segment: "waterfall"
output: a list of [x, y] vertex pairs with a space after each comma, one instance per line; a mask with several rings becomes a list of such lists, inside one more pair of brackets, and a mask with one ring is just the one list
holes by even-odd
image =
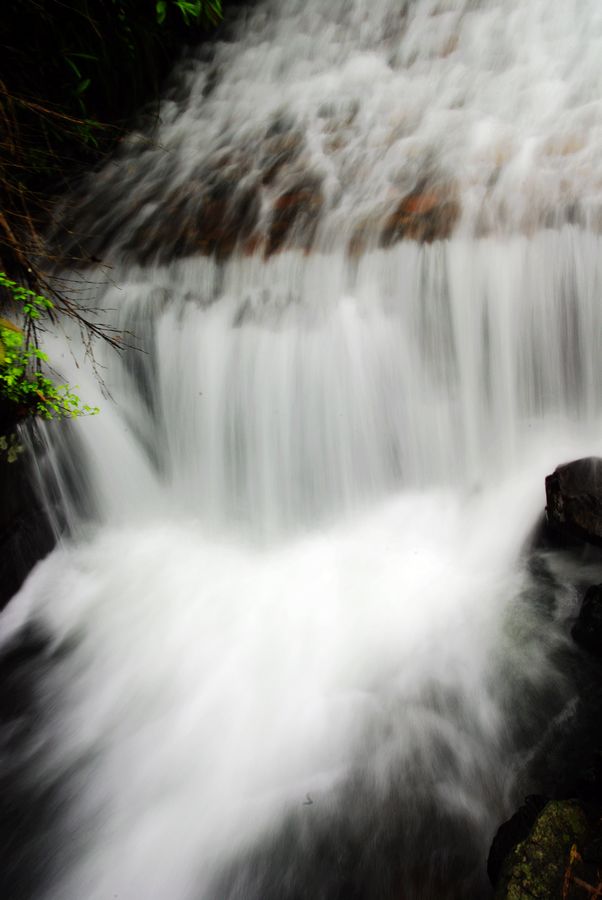
[[602, 331], [601, 142], [602, 8], [592, 0], [405, 0], [265, 0], [240, 11], [232, 26], [177, 67], [153, 136], [134, 131], [114, 159], [79, 188], [57, 241], [76, 229], [85, 255], [104, 263], [67, 275], [75, 297], [126, 337], [124, 351], [96, 348], [96, 379], [77, 334], [48, 339], [48, 352], [100, 416], [44, 431], [69, 527], [56, 549], [34, 572], [0, 619], [5, 644], [29, 626], [47, 636], [50, 663], [37, 688], [41, 711], [26, 777], [56, 792], [52, 831], [30, 863], [48, 865], [38, 896], [52, 900], [261, 900], [489, 896], [484, 864], [492, 835], [528, 787], [528, 764], [540, 740], [569, 709], [574, 690], [560, 663], [576, 601], [564, 563], [551, 553], [540, 558], [547, 577], [538, 580], [524, 547], [544, 504], [543, 478], [558, 462], [602, 451]]

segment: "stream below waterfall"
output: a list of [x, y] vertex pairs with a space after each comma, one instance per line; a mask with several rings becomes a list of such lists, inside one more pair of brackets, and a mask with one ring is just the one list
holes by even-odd
[[[0, 737], [7, 783], [21, 811], [4, 876], [8, 899], [79, 900], [477, 900], [491, 896], [484, 864], [496, 828], [538, 784], [529, 762], [572, 709], [569, 623], [577, 608], [576, 575], [560, 552], [532, 550], [531, 535], [545, 505], [544, 476], [565, 460], [602, 452], [602, 8], [596, 0], [330, 0], [270, 0], [239, 9], [233, 23], [177, 66], [152, 139], [134, 130], [117, 157], [77, 189], [75, 218], [86, 249], [104, 265], [60, 275], [78, 300], [128, 339], [121, 354], [98, 345], [95, 377], [77, 333], [47, 340], [49, 354], [99, 416], [42, 430], [38, 464], [50, 505], [60, 505], [62, 537], [0, 617], [4, 653], [22, 652], [25, 705], [33, 711], [31, 728], [15, 749], [9, 732]], [[404, 215], [430, 216], [445, 207], [445, 229], [410, 241]]]

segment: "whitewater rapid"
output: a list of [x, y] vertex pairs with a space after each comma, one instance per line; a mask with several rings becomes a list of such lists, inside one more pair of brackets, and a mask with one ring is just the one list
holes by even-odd
[[[578, 599], [564, 564], [545, 553], [533, 569], [528, 540], [544, 506], [543, 478], [561, 461], [602, 451], [602, 240], [596, 228], [601, 172], [602, 11], [596, 2], [302, 2], [257, 3], [217, 40], [179, 66], [152, 143], [134, 133], [114, 161], [86, 182], [77, 215], [106, 266], [71, 274], [76, 298], [127, 337], [121, 354], [98, 345], [95, 374], [86, 366], [77, 334], [47, 339], [47, 351], [85, 401], [102, 409], [99, 416], [45, 429], [45, 479], [53, 478], [68, 527], [55, 551], [37, 567], [0, 620], [5, 644], [29, 622], [49, 637], [53, 663], [40, 690], [43, 711], [32, 756], [31, 778], [60, 786], [52, 873], [39, 895], [50, 900], [258, 900], [488, 896], [485, 861], [493, 833], [521, 798], [531, 755], [573, 700], [573, 687], [559, 664]], [[260, 200], [256, 228], [268, 224], [275, 197], [310, 174], [321, 198], [311, 252], [297, 244], [293, 228], [281, 252], [266, 259], [262, 243], [234, 247], [228, 259], [158, 252], [142, 261], [138, 248], [170, 243], [183, 224], [167, 203], [175, 189], [191, 192], [186, 215], [198, 215], [195, 190], [231, 166], [232, 195], [252, 183]], [[407, 191], [451, 191], [462, 210], [449, 240], [379, 246], [378, 225]], [[276, 125], [304, 142], [267, 181], [266, 143]], [[349, 253], [349, 236], [368, 216], [374, 231], [360, 255]]]

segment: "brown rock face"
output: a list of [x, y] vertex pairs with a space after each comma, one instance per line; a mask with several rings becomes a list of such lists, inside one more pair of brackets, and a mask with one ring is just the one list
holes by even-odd
[[218, 178], [204, 184], [197, 179], [191, 179], [190, 183], [169, 195], [159, 212], [134, 230], [124, 249], [143, 262], [156, 258], [162, 261], [194, 254], [214, 255], [221, 260], [230, 256], [237, 246], [244, 243], [255, 227], [259, 212], [259, 200], [256, 186], [238, 187], [236, 182], [226, 178]]
[[549, 523], [569, 540], [577, 540], [602, 546], [602, 458], [589, 457], [560, 466], [546, 480], [547, 515]]
[[282, 194], [275, 201], [269, 230], [266, 255], [270, 255], [282, 248], [285, 242], [309, 251], [316, 231], [318, 219], [323, 203], [323, 197], [318, 182], [303, 182]]
[[[97, 176], [103, 187], [82, 186], [82, 197], [74, 198], [69, 213], [58, 221], [52, 239], [56, 255], [75, 253], [83, 263], [107, 262], [106, 254], [144, 265], [155, 260], [160, 263], [187, 256], [202, 255], [224, 260], [236, 253], [270, 255], [290, 248], [310, 252], [315, 242], [320, 221], [325, 242], [330, 247], [349, 234], [347, 250], [353, 256], [378, 247], [386, 248], [401, 240], [429, 242], [449, 237], [459, 217], [458, 187], [442, 173], [416, 175], [412, 191], [402, 194], [407, 187], [382, 188], [362, 204], [360, 213], [348, 212], [342, 233], [337, 190], [329, 190], [330, 206], [326, 200], [323, 169], [315, 165], [303, 130], [292, 120], [280, 115], [265, 131], [252, 134], [242, 147], [231, 143], [197, 165], [185, 178], [175, 184], [169, 153], [158, 158], [148, 149], [148, 167], [144, 162], [145, 153], [125, 164], [108, 169]], [[325, 152], [338, 155], [346, 143], [358, 109], [352, 105], [342, 113], [325, 105], [321, 113]], [[369, 178], [370, 173], [354, 166], [345, 175], [345, 183]]]

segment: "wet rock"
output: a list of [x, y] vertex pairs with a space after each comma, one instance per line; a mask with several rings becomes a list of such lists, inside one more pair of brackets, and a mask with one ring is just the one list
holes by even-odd
[[0, 507], [0, 609], [4, 607], [21, 586], [34, 565], [52, 549], [55, 543], [55, 535], [47, 512], [41, 499], [37, 494], [31, 478], [30, 463], [25, 452], [11, 452], [16, 446], [22, 451], [21, 439], [17, 431], [13, 412], [8, 404], [0, 404], [0, 435], [7, 438], [6, 449], [0, 449], [0, 496], [2, 500]]
[[570, 633], [578, 644], [597, 656], [602, 657], [602, 584], [596, 586], [592, 586], [587, 590], [582, 603], [578, 618]]
[[359, 256], [367, 250], [372, 249], [378, 245], [379, 239], [380, 226], [382, 221], [382, 215], [371, 214], [362, 218], [355, 226], [352, 232], [348, 247], [348, 254], [353, 257]]
[[[101, 263], [110, 264], [117, 259], [142, 265], [196, 255], [214, 256], [223, 261], [236, 252], [270, 255], [286, 246], [307, 251], [312, 247], [325, 202], [321, 175], [315, 171], [314, 153], [297, 121], [281, 113], [264, 129], [255, 129], [242, 141], [234, 134], [224, 134], [215, 150], [180, 182], [169, 153], [158, 157], [150, 143], [128, 148], [116, 165], [96, 174], [93, 190], [88, 180], [61, 211], [49, 238], [55, 256], [66, 259], [75, 254], [83, 266]], [[400, 240], [428, 242], [449, 237], [460, 214], [457, 186], [440, 174], [424, 176], [425, 167], [392, 183], [390, 196], [373, 196], [359, 216], [352, 214], [344, 222], [350, 236], [349, 253], [354, 256], [378, 246], [388, 247]], [[359, 160], [349, 160], [343, 150], [353, 134], [358, 107], [355, 103], [325, 104], [319, 114], [323, 152], [332, 156], [334, 169], [341, 165], [338, 189], [371, 176]], [[338, 205], [335, 188], [328, 193], [333, 209]], [[342, 233], [338, 227], [330, 242]]]
[[[176, 189], [135, 228], [124, 247], [125, 253], [143, 264], [155, 259], [167, 263], [170, 259], [199, 254], [226, 259], [239, 249], [248, 254], [263, 246], [268, 256], [287, 244], [307, 250], [311, 246], [323, 200], [320, 180], [312, 175], [297, 176], [295, 180], [287, 178], [290, 186], [282, 186], [275, 200], [268, 196], [284, 181], [283, 170], [300, 153], [298, 135], [287, 133], [270, 137], [266, 145], [262, 181], [249, 177], [239, 160], [228, 158], [220, 160], [220, 171], [198, 173]], [[269, 204], [272, 210], [266, 218], [268, 224], [260, 227], [260, 211]]]
[[238, 165], [231, 165], [212, 178], [199, 176], [193, 178], [185, 185], [172, 192], [162, 205], [149, 216], [133, 233], [124, 248], [128, 255], [133, 255], [142, 263], [157, 259], [162, 262], [194, 254], [215, 255], [221, 260], [230, 256], [238, 244], [244, 242], [252, 232], [258, 220], [260, 203], [256, 186], [243, 177]]
[[549, 524], [569, 541], [576, 540], [602, 546], [602, 458], [588, 457], [558, 467], [545, 481], [547, 505], [547, 515]]
[[583, 548], [583, 543], [573, 538], [569, 538], [558, 530], [549, 520], [545, 509], [543, 509], [540, 516], [537, 521], [525, 543], [525, 547], [529, 553], [541, 551], [566, 550], [569, 546], [578, 549], [580, 552]]
[[413, 240], [427, 243], [448, 238], [451, 234], [460, 214], [460, 206], [451, 188], [433, 188], [419, 187], [403, 198], [387, 219], [380, 236], [381, 247], [387, 247], [400, 240]]
[[546, 900], [579, 895], [567, 893], [570, 883], [571, 868], [576, 858], [577, 848], [584, 843], [588, 830], [588, 824], [584, 811], [576, 801], [549, 801], [536, 819], [526, 838], [518, 842], [504, 862], [495, 894], [496, 900]]
[[198, 249], [205, 255], [214, 255], [223, 260], [231, 255], [238, 244], [250, 236], [257, 222], [259, 211], [259, 201], [255, 188], [251, 186], [233, 191], [228, 183], [222, 183], [223, 193], [215, 188], [208, 194], [200, 210], [197, 224], [199, 235]]
[[270, 226], [267, 243], [266, 254], [270, 255], [282, 248], [285, 242], [309, 251], [317, 227], [318, 217], [323, 205], [323, 197], [319, 182], [312, 180], [304, 180], [280, 195], [275, 201]]

